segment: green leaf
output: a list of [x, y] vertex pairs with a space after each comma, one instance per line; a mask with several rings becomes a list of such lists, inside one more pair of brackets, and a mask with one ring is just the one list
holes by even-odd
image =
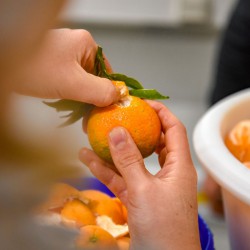
[[58, 126], [60, 127], [64, 127], [72, 124], [76, 122], [82, 118], [83, 116], [82, 112], [79, 110], [80, 111], [75, 111], [71, 113], [70, 113], [69, 117], [65, 122]]
[[109, 79], [119, 81], [124, 81], [127, 86], [132, 88], [135, 89], [143, 89], [143, 88], [142, 84], [135, 79], [127, 76], [123, 74], [117, 73], [112, 73], [114, 74], [109, 74]]
[[43, 101], [43, 103], [50, 107], [55, 108], [57, 112], [64, 111], [71, 111], [77, 109], [78, 109], [79, 105], [83, 104], [82, 103], [77, 101], [62, 99], [60, 100], [51, 102]]
[[153, 100], [160, 99], [167, 99], [170, 97], [168, 96], [164, 96], [157, 91], [158, 90], [152, 89], [134, 89], [129, 91], [130, 95], [136, 96], [144, 99], [149, 99]]
[[65, 118], [68, 118], [64, 123], [59, 126], [59, 127], [63, 127], [72, 124], [88, 114], [91, 109], [92, 109], [93, 105], [76, 101], [63, 99], [58, 101], [52, 102], [45, 102], [44, 100], [44, 103], [50, 107], [55, 108], [57, 112], [68, 111], [72, 112], [61, 117]]
[[102, 47], [98, 46], [98, 47], [95, 60], [95, 67], [96, 75], [102, 77], [108, 78], [109, 80], [109, 75], [108, 75], [106, 67], [103, 56]]

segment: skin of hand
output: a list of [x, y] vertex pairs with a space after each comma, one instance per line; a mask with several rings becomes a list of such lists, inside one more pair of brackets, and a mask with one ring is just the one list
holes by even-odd
[[128, 132], [123, 127], [117, 127], [112, 130], [109, 135], [109, 144], [114, 163], [120, 174], [116, 173], [109, 164], [100, 159], [94, 152], [86, 148], [82, 149], [79, 154], [81, 161], [88, 166], [92, 173], [110, 189], [125, 205], [128, 211], [128, 222], [131, 240], [131, 244], [130, 249], [142, 250], [185, 249], [201, 249], [199, 237], [198, 221], [197, 188], [197, 175], [191, 158], [185, 126], [162, 104], [154, 101], [147, 101], [156, 111], [162, 123], [162, 140], [156, 152], [159, 154], [160, 171], [155, 175], [150, 174], [145, 167], [144, 162], [140, 153]]
[[[40, 50], [22, 67], [19, 73], [19, 78], [15, 81], [14, 90], [21, 94], [43, 98], [68, 99], [90, 103], [99, 106], [107, 106], [119, 99], [119, 92], [114, 86], [110, 80], [93, 75], [95, 58], [98, 46], [89, 32], [85, 30], [77, 29], [73, 30], [69, 29], [56, 29], [48, 31]], [[111, 68], [108, 61], [104, 56], [107, 69], [111, 72]]]

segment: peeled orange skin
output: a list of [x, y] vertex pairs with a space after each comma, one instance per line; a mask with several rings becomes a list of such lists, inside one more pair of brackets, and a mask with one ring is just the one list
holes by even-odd
[[140, 98], [133, 96], [127, 96], [125, 101], [105, 107], [95, 107], [91, 112], [88, 120], [87, 129], [88, 138], [93, 151], [101, 158], [109, 163], [113, 163], [108, 144], [108, 135], [113, 128], [119, 126], [126, 128], [132, 137], [143, 157], [146, 158], [154, 152], [159, 142], [161, 133], [161, 123], [155, 111], [150, 105]]

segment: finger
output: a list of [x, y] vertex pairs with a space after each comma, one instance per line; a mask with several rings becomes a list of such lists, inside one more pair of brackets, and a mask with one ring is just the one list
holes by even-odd
[[128, 132], [124, 128], [120, 127], [116, 127], [110, 132], [109, 137], [109, 145], [111, 154], [115, 165], [123, 177], [128, 186], [132, 188], [138, 186], [138, 182], [143, 182], [148, 175], [149, 174], [145, 168], [143, 159], [136, 145]]
[[155, 151], [156, 154], [160, 154], [160, 152], [161, 152], [164, 147], [165, 149], [165, 135], [162, 133], [161, 132], [160, 141]]
[[[163, 131], [165, 134], [165, 141], [166, 149], [168, 153], [168, 156], [172, 154], [175, 158], [175, 160], [186, 162], [190, 162], [191, 161], [191, 157], [190, 153], [189, 146], [186, 129], [180, 121], [162, 104], [158, 102], [152, 101], [147, 101], [155, 110], [157, 113], [161, 121], [162, 125]], [[185, 167], [185, 164], [181, 164], [179, 165]]]
[[61, 88], [61, 98], [68, 99], [72, 99], [74, 100], [92, 104], [102, 107], [103, 106], [107, 106], [118, 101], [120, 98], [120, 90], [116, 88], [113, 84], [109, 79], [103, 78], [90, 74], [85, 71], [78, 65], [74, 71], [69, 79], [65, 80], [64, 86], [61, 85], [60, 90]]
[[160, 153], [158, 157], [158, 160], [161, 167], [163, 167], [166, 159], [167, 153], [167, 152], [166, 148], [163, 148]]
[[100, 159], [94, 152], [86, 148], [84, 148], [80, 150], [79, 155], [79, 159], [90, 169], [91, 173], [110, 189], [118, 198], [126, 189], [126, 186], [124, 181], [121, 176], [111, 169], [109, 164]]

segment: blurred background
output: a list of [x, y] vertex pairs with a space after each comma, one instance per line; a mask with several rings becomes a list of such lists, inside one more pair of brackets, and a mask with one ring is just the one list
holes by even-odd
[[[59, 18], [59, 27], [80, 28], [89, 30], [98, 44], [102, 46], [115, 72], [123, 73], [137, 79], [147, 88], [154, 88], [171, 98], [163, 102], [185, 124], [189, 136], [192, 155], [198, 173], [199, 183], [199, 189], [204, 177], [204, 173], [197, 160], [192, 145], [192, 134], [196, 123], [208, 108], [208, 98], [213, 80], [217, 53], [220, 41], [228, 17], [236, 1], [230, 0], [142, 0], [135, 1], [131, 0], [125, 1], [119, 0], [70, 0]], [[26, 139], [37, 137], [41, 138], [56, 127], [61, 121], [58, 114], [43, 104], [42, 100], [23, 96], [16, 96], [12, 106], [15, 119], [14, 123], [16, 136], [25, 135]], [[223, 217], [218, 216], [212, 213], [206, 203], [201, 201], [199, 206], [200, 212], [211, 228], [214, 234], [216, 249], [229, 249], [229, 245]], [[83, 134], [80, 121], [73, 125], [62, 129], [65, 136], [65, 142], [70, 145], [70, 151], [75, 152], [76, 160], [80, 147], [88, 145], [87, 136]], [[153, 173], [158, 172], [157, 159], [154, 155], [146, 159], [147, 168]], [[33, 122], [33, 126], [27, 126], [27, 122]], [[31, 121], [30, 117], [36, 117]]]

